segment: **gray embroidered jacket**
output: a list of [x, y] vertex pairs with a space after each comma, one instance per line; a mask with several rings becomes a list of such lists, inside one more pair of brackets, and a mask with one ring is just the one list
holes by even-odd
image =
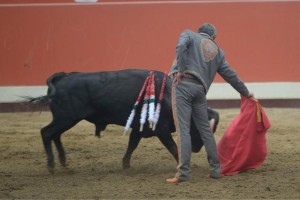
[[195, 76], [204, 86], [207, 93], [215, 77], [216, 73], [219, 73], [223, 79], [227, 82], [236, 90], [243, 96], [248, 96], [249, 92], [246, 86], [240, 79], [234, 70], [230, 68], [228, 63], [224, 57], [224, 53], [221, 49], [210, 36], [204, 33], [196, 33], [190, 30], [186, 30], [181, 33], [178, 43], [176, 47], [176, 57], [170, 71], [169, 76], [177, 72], [183, 72], [188, 73]]

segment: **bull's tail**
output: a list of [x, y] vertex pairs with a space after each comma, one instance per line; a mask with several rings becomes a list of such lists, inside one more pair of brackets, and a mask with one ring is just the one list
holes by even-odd
[[30, 108], [32, 110], [40, 110], [42, 112], [44, 106], [45, 106], [49, 105], [50, 101], [50, 99], [48, 95], [43, 96], [35, 97], [25, 96], [21, 97], [24, 99], [21, 103], [26, 106]]
[[50, 103], [50, 99], [48, 95], [44, 95], [46, 96], [32, 97], [28, 97], [30, 96], [23, 97], [25, 100], [27, 104], [34, 105], [45, 106], [49, 104]]
[[47, 83], [48, 87], [47, 95], [36, 97], [31, 97], [27, 96], [22, 98], [26, 100], [25, 101], [24, 103], [30, 106], [36, 107], [37, 106], [41, 107], [49, 105], [51, 101], [55, 96], [56, 94], [56, 90], [55, 83], [65, 77], [67, 74], [63, 72], [59, 72], [54, 74], [47, 79]]

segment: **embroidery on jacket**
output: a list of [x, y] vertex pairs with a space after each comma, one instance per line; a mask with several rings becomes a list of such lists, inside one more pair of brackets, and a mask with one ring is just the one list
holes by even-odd
[[202, 38], [200, 45], [200, 49], [202, 56], [203, 60], [206, 62], [213, 60], [218, 53], [218, 48], [216, 44], [210, 40], [205, 38], [203, 40]]

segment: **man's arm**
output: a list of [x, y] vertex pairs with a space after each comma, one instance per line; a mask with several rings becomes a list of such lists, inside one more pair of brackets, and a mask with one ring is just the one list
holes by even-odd
[[178, 71], [180, 72], [184, 72], [186, 69], [187, 50], [190, 45], [191, 41], [190, 40], [189, 31], [187, 30], [185, 31], [183, 31], [180, 36], [176, 47], [176, 53], [177, 59]]
[[243, 81], [241, 81], [236, 72], [232, 69], [230, 67], [228, 63], [224, 58], [223, 61], [218, 71], [218, 72], [226, 82], [227, 82], [236, 90], [243, 96], [248, 97], [253, 97], [253, 93], [248, 91], [248, 90]]
[[176, 48], [176, 55], [175, 62], [173, 62], [173, 67], [174, 65], [174, 63], [176, 64], [177, 72], [175, 73], [173, 73], [172, 78], [175, 84], [176, 82], [177, 84], [181, 82], [181, 78], [182, 78], [186, 69], [187, 50], [191, 42], [190, 39], [189, 32], [191, 31], [187, 30], [186, 30], [182, 32], [179, 38]]

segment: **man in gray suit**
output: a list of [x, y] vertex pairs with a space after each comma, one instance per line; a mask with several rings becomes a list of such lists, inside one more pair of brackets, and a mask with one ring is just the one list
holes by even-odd
[[231, 69], [224, 57], [224, 53], [214, 40], [217, 35], [216, 28], [211, 24], [206, 23], [201, 25], [197, 33], [190, 30], [186, 30], [181, 33], [176, 49], [176, 58], [169, 75], [173, 78], [172, 91], [172, 100], [173, 116], [178, 134], [178, 146], [179, 162], [177, 168], [177, 172], [174, 178], [167, 179], [166, 181], [172, 183], [177, 183], [192, 179], [190, 164], [191, 152], [191, 143], [190, 128], [191, 120], [194, 120], [197, 129], [206, 149], [209, 166], [209, 177], [214, 178], [221, 178], [221, 168], [217, 152], [216, 143], [209, 124], [208, 120], [206, 95], [212, 83], [216, 73], [219, 73], [223, 79], [227, 82], [242, 95], [246, 97], [253, 97], [253, 95], [239, 78], [235, 71]]

